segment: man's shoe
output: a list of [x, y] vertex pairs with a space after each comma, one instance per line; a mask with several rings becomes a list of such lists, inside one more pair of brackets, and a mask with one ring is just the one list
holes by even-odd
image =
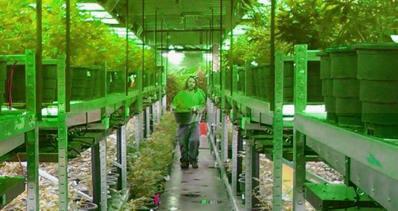
[[196, 162], [191, 162], [192, 167], [195, 169], [199, 168], [198, 167], [198, 163]]
[[180, 165], [182, 169], [186, 169], [189, 168], [189, 163], [187, 162], [181, 162], [181, 165]]

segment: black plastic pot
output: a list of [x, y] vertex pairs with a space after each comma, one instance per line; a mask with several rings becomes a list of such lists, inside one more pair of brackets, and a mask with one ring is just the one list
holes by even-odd
[[361, 118], [361, 103], [359, 99], [359, 81], [357, 78], [357, 64], [358, 64], [356, 52], [349, 48], [332, 49], [330, 53], [331, 63], [331, 75], [333, 79], [333, 96], [336, 97], [336, 112], [338, 124], [342, 126], [353, 127], [362, 127]]
[[188, 112], [173, 112], [175, 119], [175, 120], [177, 124], [181, 124], [181, 125], [190, 123], [192, 119], [192, 112], [190, 111]]
[[85, 67], [71, 67], [71, 100], [85, 100], [87, 95], [88, 83], [87, 84], [88, 79], [87, 75], [88, 69]]
[[358, 77], [360, 80], [360, 99], [362, 102], [362, 120], [365, 124], [365, 134], [386, 138], [398, 138], [398, 116], [397, 112], [398, 104], [398, 96], [397, 92], [398, 82], [398, 77], [396, 69], [398, 65], [398, 44], [359, 44], [354, 46], [358, 54]]

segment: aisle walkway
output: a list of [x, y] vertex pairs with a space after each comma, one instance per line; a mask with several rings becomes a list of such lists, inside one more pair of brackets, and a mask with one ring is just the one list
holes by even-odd
[[215, 160], [210, 153], [209, 147], [205, 136], [201, 136], [201, 144], [199, 156], [199, 169], [193, 169], [190, 165], [190, 169], [181, 169], [178, 158], [180, 157], [178, 148], [176, 151], [176, 157], [170, 179], [166, 184], [166, 191], [161, 196], [161, 204], [159, 210], [166, 211], [204, 211], [202, 210], [211, 211], [229, 211], [233, 208], [231, 208], [227, 193], [221, 179], [220, 179], [216, 168], [214, 168]]

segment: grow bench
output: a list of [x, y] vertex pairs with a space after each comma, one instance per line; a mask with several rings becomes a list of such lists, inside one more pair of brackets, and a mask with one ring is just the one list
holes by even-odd
[[[398, 158], [398, 140], [394, 139], [383, 139], [365, 135], [352, 129], [344, 128], [338, 126], [323, 118], [306, 113], [301, 113], [296, 115], [295, 121], [296, 137], [300, 140], [297, 149], [301, 155], [305, 157], [304, 149], [308, 147], [316, 152], [330, 165], [344, 176], [349, 181], [365, 192], [364, 197], [366, 199], [364, 204], [357, 204], [357, 206], [374, 207], [378, 203], [388, 210], [395, 210], [398, 206], [398, 194], [395, 188], [398, 184], [398, 170], [395, 163]], [[316, 206], [321, 203], [324, 207], [341, 204], [341, 197], [346, 195], [342, 194], [332, 200], [334, 194], [326, 195], [324, 193], [325, 187], [329, 190], [336, 189], [336, 191], [341, 193], [340, 189], [351, 189], [352, 185], [335, 185], [329, 184], [327, 187], [304, 182], [298, 178], [294, 178], [300, 182], [297, 187], [302, 184], [305, 188], [307, 199]], [[351, 200], [343, 200], [347, 203], [353, 205], [355, 193], [349, 192], [345, 193], [351, 193], [345, 197]], [[296, 168], [297, 175], [305, 176], [305, 173], [300, 168]], [[305, 164], [304, 160], [300, 159], [296, 161], [296, 165]], [[368, 196], [372, 197], [377, 203], [367, 197]]]
[[[27, 179], [28, 195], [30, 196], [27, 200], [27, 209], [38, 207], [39, 202], [38, 197], [38, 168], [37, 143], [38, 145], [38, 133], [36, 121], [36, 81], [31, 79], [35, 79], [35, 52], [32, 50], [26, 50], [24, 55], [20, 55], [0, 56], [0, 106], [2, 107], [0, 113], [0, 161], [7, 160], [10, 151], [25, 143], [26, 151], [28, 152], [27, 163]], [[23, 63], [26, 70], [25, 75], [20, 79], [28, 82], [23, 92], [26, 92], [25, 109], [13, 109], [3, 108], [3, 99], [6, 98], [4, 93], [9, 91], [5, 89], [5, 83], [8, 77], [7, 70], [7, 63], [15, 63]], [[25, 190], [24, 178], [18, 177], [0, 177], [0, 209], [7, 204]]]

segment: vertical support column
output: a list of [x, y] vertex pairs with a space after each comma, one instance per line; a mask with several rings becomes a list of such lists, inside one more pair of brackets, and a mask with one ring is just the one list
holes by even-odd
[[68, 173], [67, 169], [68, 165], [68, 142], [67, 137], [68, 129], [66, 123], [66, 88], [65, 67], [64, 63], [60, 61], [65, 61], [65, 57], [59, 55], [58, 59], [57, 72], [58, 106], [58, 120], [57, 125], [58, 131], [58, 167], [59, 203], [59, 211], [68, 211]]
[[121, 164], [122, 168], [121, 169], [121, 189], [124, 195], [125, 193], [126, 195], [127, 185], [127, 150], [126, 152], [127, 145], [126, 126], [127, 125], [124, 125], [119, 129], [118, 134], [118, 140], [120, 148], [118, 150], [118, 163]]
[[224, 112], [223, 117], [224, 115], [222, 126], [223, 124], [223, 128], [222, 149], [222, 154], [223, 162], [226, 162], [228, 159], [228, 133], [229, 119], [228, 114], [227, 116]]
[[163, 100], [162, 107], [162, 114], [166, 112], [167, 108], [167, 100], [166, 95], [164, 96], [163, 97], [162, 102]]
[[141, 139], [141, 135], [142, 131], [140, 130], [141, 126], [140, 118], [140, 114], [134, 116], [134, 133], [135, 143], [136, 147], [135, 145], [137, 152], [139, 149], [139, 147]]
[[100, 173], [101, 181], [100, 179], [101, 195], [101, 204], [99, 205], [100, 209], [100, 210], [105, 211], [107, 210], [107, 170], [106, 166], [107, 156], [106, 149], [107, 151], [106, 143], [106, 139], [104, 139], [99, 142], [100, 166]]
[[150, 124], [151, 126], [151, 117], [150, 106], [148, 106], [145, 111], [146, 112], [145, 125], [145, 138], [149, 138], [151, 133]]
[[140, 131], [139, 136], [140, 134], [139, 140], [140, 142], [144, 140], [144, 129], [145, 131], [144, 111], [140, 111], [142, 112], [139, 115], [139, 126], [138, 130]]
[[220, 132], [221, 126], [220, 113], [221, 113], [219, 108], [216, 107], [216, 112], [215, 116], [216, 114], [215, 120], [216, 118], [216, 124], [215, 128], [216, 136], [216, 149], [215, 149], [218, 153], [220, 149], [221, 140], [222, 140], [221, 138], [223, 137], [219, 137], [218, 134]]
[[[26, 141], [27, 159], [27, 187], [28, 191], [27, 196], [27, 211], [34, 211], [39, 210], [39, 185], [38, 178], [39, 172], [38, 174], [39, 164], [39, 158], [38, 129], [37, 125], [34, 130], [27, 132], [25, 136]], [[35, 118], [32, 120], [35, 121]]]
[[[238, 126], [237, 137], [238, 141], [237, 146], [238, 153], [237, 162], [237, 173], [238, 177], [242, 172], [243, 174], [243, 160], [242, 156], [239, 155], [239, 152], [242, 152], [244, 150], [243, 143], [242, 131]], [[240, 193], [244, 193], [246, 191], [239, 188]]]
[[283, 56], [282, 52], [277, 52], [275, 58], [275, 102], [273, 124], [274, 137], [273, 138], [273, 200], [273, 210], [278, 211], [282, 211], [282, 170], [283, 148], [283, 112], [282, 114], [283, 106], [283, 69]]
[[232, 189], [233, 195], [236, 195], [237, 193], [237, 187], [238, 169], [238, 130], [239, 130], [238, 126], [234, 125], [233, 127], [232, 136], [232, 180], [231, 178], [232, 185]]
[[100, 150], [99, 143], [93, 143], [92, 147], [91, 148], [91, 160], [92, 166], [91, 164], [92, 172], [92, 178], [93, 198], [93, 202], [98, 205], [102, 204], [101, 203], [101, 179], [100, 172], [101, 174], [100, 166], [95, 164], [101, 163], [100, 162]]
[[238, 69], [236, 65], [233, 65], [232, 72], [232, 95], [237, 92], [237, 88], [239, 79]]
[[253, 160], [252, 161], [254, 141], [249, 139], [246, 139], [245, 142], [245, 206], [246, 210], [251, 210], [252, 206], [252, 182], [253, 174], [252, 170]]
[[[25, 134], [26, 145], [27, 155], [27, 187], [28, 191], [27, 202], [27, 210], [32, 211], [39, 210], [39, 189], [38, 174], [39, 162], [38, 151], [39, 147], [38, 140], [38, 129], [36, 125], [37, 124], [35, 114], [29, 120], [29, 124], [35, 125], [35, 129], [30, 131]], [[32, 114], [36, 113], [37, 104], [36, 99], [36, 73], [35, 69], [36, 65], [35, 60], [35, 53], [31, 50], [26, 50], [25, 54], [26, 74], [25, 80], [26, 84], [26, 110]]]
[[162, 115], [162, 111], [161, 108], [162, 110], [162, 105], [161, 98], [160, 98], [157, 105], [158, 105], [157, 108], [157, 123], [159, 124], [161, 120]]
[[[293, 206], [294, 210], [305, 210], [305, 206], [304, 187], [306, 172], [305, 157], [305, 135], [294, 129], [293, 153], [294, 169]], [[307, 97], [307, 45], [295, 45], [295, 59], [294, 82], [294, 91], [295, 115], [304, 111], [306, 107]]]
[[[253, 141], [252, 152], [252, 181], [252, 192], [253, 194], [253, 190], [258, 190], [259, 183], [258, 178], [259, 180], [260, 170], [260, 157], [258, 152], [256, 151], [255, 146], [255, 141]], [[256, 208], [258, 204], [259, 206], [259, 200], [255, 197], [251, 196], [252, 200], [251, 200], [253, 209], [255, 206]]]
[[299, 131], [295, 130], [294, 138], [293, 160], [294, 158], [294, 173], [293, 186], [294, 184], [293, 191], [293, 210], [298, 211], [305, 210], [304, 184], [305, 182], [306, 173], [305, 156], [304, 152], [305, 146], [305, 136], [301, 133]]

